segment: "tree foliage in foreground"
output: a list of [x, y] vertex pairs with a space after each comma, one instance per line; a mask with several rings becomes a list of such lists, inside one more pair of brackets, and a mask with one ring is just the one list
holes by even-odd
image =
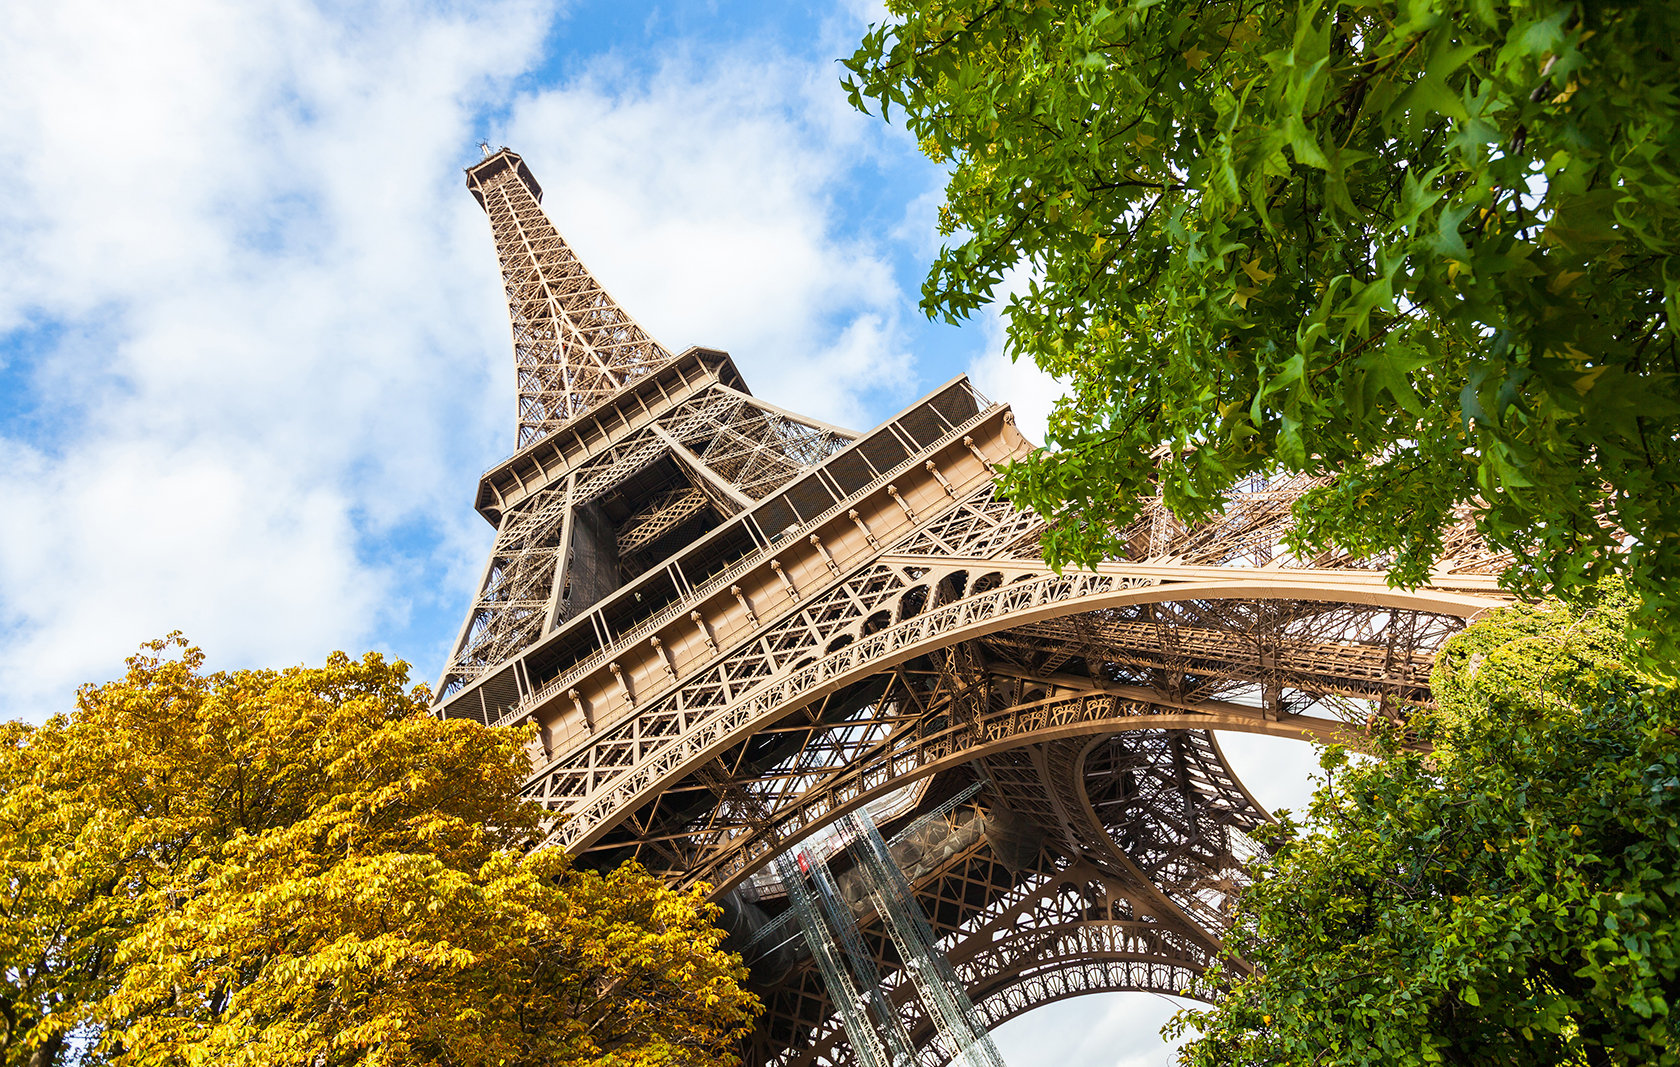
[[1259, 967], [1220, 996], [1213, 1011], [1182, 1013], [1169, 1028], [1177, 1034], [1199, 1032], [1181, 1051], [1181, 1062], [1197, 1067], [1293, 1064], [1617, 1065], [1680, 1064], [1680, 694], [1636, 673], [1624, 631], [1631, 598], [1613, 583], [1584, 616], [1556, 604], [1507, 609], [1454, 637], [1438, 659], [1432, 682], [1440, 707], [1416, 723], [1435, 746], [1433, 754], [1388, 749], [1383, 760], [1353, 765], [1336, 749], [1325, 754], [1331, 782], [1316, 795], [1305, 830], [1286, 822], [1274, 858], [1240, 900], [1228, 949]]
[[[1065, 380], [1070, 390], [1051, 419], [1047, 453], [1009, 468], [1003, 482], [1015, 500], [1059, 521], [1046, 547], [1056, 562], [1092, 563], [1104, 554], [1157, 483], [1180, 517], [1204, 519], [1242, 476], [1283, 470], [1340, 476], [1297, 508], [1296, 549], [1391, 553], [1396, 580], [1422, 581], [1457, 507], [1474, 507], [1487, 540], [1516, 554], [1513, 588], [1569, 594], [1610, 571], [1625, 571], [1652, 611], [1674, 617], [1680, 576], [1680, 4], [1602, 0], [889, 0], [890, 20], [872, 29], [847, 65], [853, 103], [902, 119], [950, 175], [940, 226], [954, 241], [939, 254], [924, 289], [923, 309], [955, 321], [986, 305], [1013, 268], [1028, 280], [1007, 305], [1009, 350]], [[1656, 635], [1672, 653], [1678, 625]]]
[[177, 638], [147, 645], [122, 680], [79, 692], [75, 713], [40, 726], [0, 725], [0, 1063], [38, 1067], [74, 1062], [138, 1065], [583, 1065], [694, 1067], [732, 1062], [732, 1043], [758, 1010], [698, 893], [676, 893], [633, 866], [604, 875], [574, 868], [560, 850], [521, 851], [538, 833], [539, 810], [516, 796], [527, 767], [520, 733], [430, 717], [421, 691], [406, 692], [406, 664], [334, 655], [323, 668], [205, 674], [200, 653]]

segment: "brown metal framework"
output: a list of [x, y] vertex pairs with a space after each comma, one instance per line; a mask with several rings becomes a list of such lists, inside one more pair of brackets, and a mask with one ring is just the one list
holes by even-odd
[[[678, 886], [706, 882], [742, 931], [776, 925], [788, 904], [770, 859], [866, 804], [889, 833], [979, 782], [974, 796], [944, 815], [938, 845], [901, 862], [978, 1009], [994, 1024], [1047, 1001], [1110, 989], [1182, 992], [1215, 953], [1264, 813], [1224, 763], [1213, 730], [1342, 738], [1427, 697], [1431, 655], [1466, 620], [1504, 601], [1494, 578], [1507, 561], [1488, 552], [1465, 517], [1426, 587], [1389, 589], [1383, 560], [1332, 553], [1297, 559], [1283, 546], [1293, 504], [1314, 482], [1290, 477], [1238, 486], [1218, 521], [1186, 528], [1153, 498], [1124, 537], [1126, 552], [1092, 570], [1053, 572], [1039, 553], [1043, 522], [995, 495], [995, 466], [1031, 451], [1009, 412], [958, 378], [864, 435], [808, 419], [752, 397], [727, 354], [698, 348], [671, 357], [611, 301], [541, 215], [537, 182], [506, 148], [468, 171], [468, 183], [489, 214], [507, 285], [519, 381], [519, 452], [482, 477], [477, 506], [498, 532], [479, 592], [438, 689], [440, 714], [539, 726], [528, 793], [559, 816], [549, 842], [600, 866], [633, 858]], [[750, 1064], [845, 1063], [851, 1056], [811, 961], [741, 936], [768, 1010], [745, 1053]], [[948, 1059], [908, 991], [890, 942], [866, 914], [861, 927], [926, 1067]]]

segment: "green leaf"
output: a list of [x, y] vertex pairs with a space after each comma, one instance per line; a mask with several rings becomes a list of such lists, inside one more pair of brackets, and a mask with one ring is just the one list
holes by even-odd
[[[1291, 535], [1306, 555], [1354, 545], [1389, 562], [1391, 576], [1427, 576], [1443, 543], [1461, 544], [1461, 517], [1473, 514], [1490, 559], [1515, 560], [1501, 577], [1512, 590], [1570, 592], [1603, 573], [1627, 574], [1650, 605], [1639, 623], [1652, 656], [1680, 663], [1680, 505], [1680, 380], [1675, 374], [1680, 296], [1680, 78], [1671, 43], [1680, 39], [1680, 5], [1433, 0], [1183, 5], [1152, 3], [969, 4], [965, 0], [905, 0], [845, 63], [848, 99], [884, 106], [951, 171], [941, 226], [952, 245], [935, 260], [922, 299], [926, 312], [956, 323], [987, 307], [1005, 276], [1030, 275], [1035, 297], [1006, 309], [1011, 349], [1057, 375], [1078, 399], [1049, 443], [1081, 448], [1107, 427], [1126, 426], [1127, 446], [1146, 455], [1162, 443], [1190, 449], [1173, 491], [1187, 518], [1208, 513], [1233, 481], [1256, 474], [1333, 472], [1356, 489], [1297, 521]], [[1041, 483], [1034, 502], [1050, 514], [1089, 516], [1051, 541], [1091, 560], [1119, 546], [1114, 528], [1153, 487], [1154, 467], [1109, 456]], [[1116, 332], [1094, 344], [1081, 331], [1101, 320]], [[1249, 262], [1276, 276], [1264, 282], [1236, 270]], [[1399, 455], [1412, 473], [1389, 489]], [[1291, 352], [1304, 358], [1300, 377], [1282, 363]], [[1081, 422], [1086, 397], [1106, 398]]]

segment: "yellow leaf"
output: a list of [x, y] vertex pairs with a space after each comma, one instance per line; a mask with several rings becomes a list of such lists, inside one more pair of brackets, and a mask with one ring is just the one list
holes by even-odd
[[[174, 634], [133, 658], [126, 678], [82, 691], [76, 713], [25, 733], [0, 722], [0, 858], [37, 854], [65, 866], [59, 901], [7, 893], [8, 915], [0, 925], [0, 962], [23, 935], [26, 957], [51, 961], [32, 979], [59, 1003], [52, 1025], [98, 1016], [131, 1063], [431, 1062], [419, 1049], [448, 1047], [462, 1062], [496, 1063], [522, 1048], [520, 1063], [641, 1063], [669, 1067], [715, 1067], [712, 1050], [734, 1045], [758, 1010], [700, 892], [678, 892], [636, 866], [605, 873], [575, 869], [561, 849], [521, 850], [541, 829], [536, 810], [517, 795], [531, 764], [523, 749], [535, 728], [499, 729], [433, 718], [423, 695], [408, 688], [404, 664], [334, 654], [325, 667], [206, 674], [198, 651]], [[616, 1061], [594, 1046], [585, 1016], [619, 1037]], [[125, 959], [122, 970], [89, 969], [89, 949]], [[532, 948], [553, 945], [540, 970], [533, 970]], [[576, 997], [551, 997], [550, 982], [580, 990]]]
[[1198, 45], [1194, 45], [1183, 53], [1183, 58], [1192, 69], [1199, 69], [1211, 54], [1203, 49]]
[[1560, 294], [1569, 288], [1578, 279], [1584, 275], [1586, 271], [1573, 271], [1565, 270], [1558, 273], [1548, 284], [1548, 291], [1554, 295]]
[[1574, 383], [1574, 387], [1578, 394], [1583, 395], [1592, 389], [1598, 378], [1605, 373], [1607, 367], [1602, 366], [1588, 369], [1579, 376]]

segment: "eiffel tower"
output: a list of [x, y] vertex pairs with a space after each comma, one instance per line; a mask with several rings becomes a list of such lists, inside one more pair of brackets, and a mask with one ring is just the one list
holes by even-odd
[[[481, 476], [475, 507], [498, 532], [477, 593], [436, 691], [438, 713], [493, 724], [537, 724], [527, 792], [557, 816], [548, 843], [601, 868], [632, 859], [676, 886], [706, 883], [768, 1009], [742, 1052], [747, 1065], [949, 1063], [963, 1057], [894, 925], [897, 905], [879, 886], [896, 883], [981, 1032], [1044, 1003], [1095, 992], [1187, 990], [1216, 954], [1265, 813], [1226, 764], [1215, 734], [1226, 729], [1294, 738], [1345, 739], [1427, 697], [1431, 655], [1465, 621], [1505, 601], [1494, 578], [1508, 562], [1478, 541], [1468, 515], [1451, 533], [1428, 586], [1391, 590], [1382, 561], [1332, 552], [1299, 559], [1282, 548], [1292, 504], [1314, 481], [1293, 476], [1237, 486], [1219, 520], [1186, 527], [1154, 497], [1124, 535], [1125, 553], [1091, 570], [1052, 571], [1039, 552], [1044, 522], [995, 493], [997, 467], [1032, 451], [1009, 411], [959, 376], [862, 434], [755, 398], [726, 352], [664, 349], [604, 291], [543, 214], [540, 185], [517, 153], [488, 150], [466, 181], [489, 218], [508, 299], [517, 383], [517, 452]], [[857, 1033], [859, 1021], [896, 1039], [871, 1051]]]

